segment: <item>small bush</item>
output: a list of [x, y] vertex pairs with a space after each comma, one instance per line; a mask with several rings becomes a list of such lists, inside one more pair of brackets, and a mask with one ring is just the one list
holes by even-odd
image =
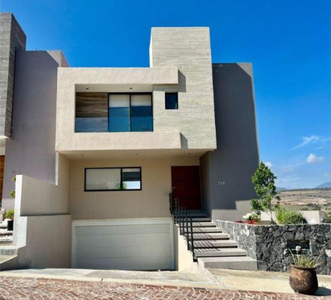
[[278, 207], [276, 213], [276, 219], [278, 223], [279, 224], [283, 225], [290, 224], [300, 224], [304, 223], [305, 220], [301, 213], [297, 211], [293, 210], [289, 208], [283, 207]]
[[[293, 264], [300, 267], [313, 268], [315, 268], [321, 265], [320, 256], [316, 257], [310, 256], [309, 253], [303, 254], [304, 253], [300, 254], [300, 253], [295, 254], [290, 250], [291, 255], [293, 260]], [[299, 251], [298, 251], [296, 252], [301, 252]]]
[[327, 213], [325, 219], [325, 223], [331, 223], [331, 212], [329, 213]]
[[14, 219], [14, 210], [9, 210], [6, 214], [5, 218], [10, 219]]
[[253, 221], [260, 222], [261, 220], [260, 214], [259, 216], [257, 213], [249, 213], [245, 215], [244, 214], [243, 219], [249, 221]]

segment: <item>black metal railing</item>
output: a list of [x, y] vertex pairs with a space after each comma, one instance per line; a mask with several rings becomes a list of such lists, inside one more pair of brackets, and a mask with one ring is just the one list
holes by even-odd
[[183, 207], [179, 205], [179, 199], [173, 197], [173, 193], [169, 193], [169, 206], [171, 215], [173, 216], [174, 224], [179, 226], [179, 231], [181, 236], [182, 235], [186, 238], [187, 244], [187, 249], [192, 252], [193, 256], [193, 260], [196, 261], [195, 254], [193, 227], [193, 222], [192, 218], [188, 217], [188, 215], [186, 207]]

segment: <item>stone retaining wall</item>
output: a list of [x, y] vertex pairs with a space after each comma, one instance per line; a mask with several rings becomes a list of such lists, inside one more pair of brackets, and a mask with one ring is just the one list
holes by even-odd
[[307, 244], [310, 252], [313, 256], [320, 257], [321, 265], [317, 270], [319, 274], [331, 275], [331, 224], [297, 225], [251, 225], [226, 221], [215, 220], [217, 226], [221, 228], [224, 233], [228, 233], [232, 239], [238, 242], [240, 248], [245, 249], [248, 255], [258, 261], [258, 270], [277, 271], [288, 271], [292, 262], [292, 258], [289, 252], [289, 243]]

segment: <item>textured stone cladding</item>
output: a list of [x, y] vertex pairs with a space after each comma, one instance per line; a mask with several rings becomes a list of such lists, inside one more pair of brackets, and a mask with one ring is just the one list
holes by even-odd
[[[182, 148], [187, 149], [216, 149], [216, 137], [214, 103], [212, 72], [210, 39], [209, 28], [205, 27], [190, 28], [153, 28], [152, 32], [150, 50], [150, 67], [178, 67], [179, 73], [179, 85], [155, 85], [153, 89], [154, 131], [170, 130], [179, 130], [181, 133]], [[178, 109], [170, 110], [165, 110], [165, 92], [178, 92]]]
[[216, 221], [217, 226], [221, 228], [224, 233], [228, 233], [232, 239], [238, 242], [240, 248], [247, 250], [248, 255], [258, 261], [258, 269], [261, 270], [285, 272], [288, 271], [292, 262], [292, 258], [288, 250], [288, 243], [294, 242], [301, 243], [309, 241], [310, 253], [315, 257], [320, 257], [321, 264], [317, 270], [319, 274], [331, 275], [331, 257], [330, 253], [331, 247], [331, 224], [299, 225], [271, 225], [265, 226], [255, 225], [251, 225], [226, 221], [220, 221]]
[[14, 80], [15, 58], [15, 54], [17, 50], [25, 50], [26, 42], [26, 38], [25, 34], [16, 20], [14, 16], [10, 13], [0, 13], [0, 42], [1, 46], [0, 57], [0, 136], [11, 137], [12, 133], [11, 131], [12, 119], [13, 96]]

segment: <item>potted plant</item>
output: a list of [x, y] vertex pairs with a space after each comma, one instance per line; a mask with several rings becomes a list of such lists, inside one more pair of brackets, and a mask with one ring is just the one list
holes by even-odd
[[289, 281], [291, 287], [294, 291], [299, 293], [311, 295], [315, 294], [318, 288], [318, 281], [316, 272], [316, 268], [320, 265], [319, 260], [319, 256], [318, 258], [309, 256], [308, 254], [300, 254], [301, 250], [301, 246], [296, 246], [296, 255], [290, 250], [293, 260], [293, 264], [291, 265]]
[[13, 231], [14, 223], [14, 210], [9, 210], [6, 214], [6, 219], [8, 219], [7, 222], [7, 230], [9, 231]]

